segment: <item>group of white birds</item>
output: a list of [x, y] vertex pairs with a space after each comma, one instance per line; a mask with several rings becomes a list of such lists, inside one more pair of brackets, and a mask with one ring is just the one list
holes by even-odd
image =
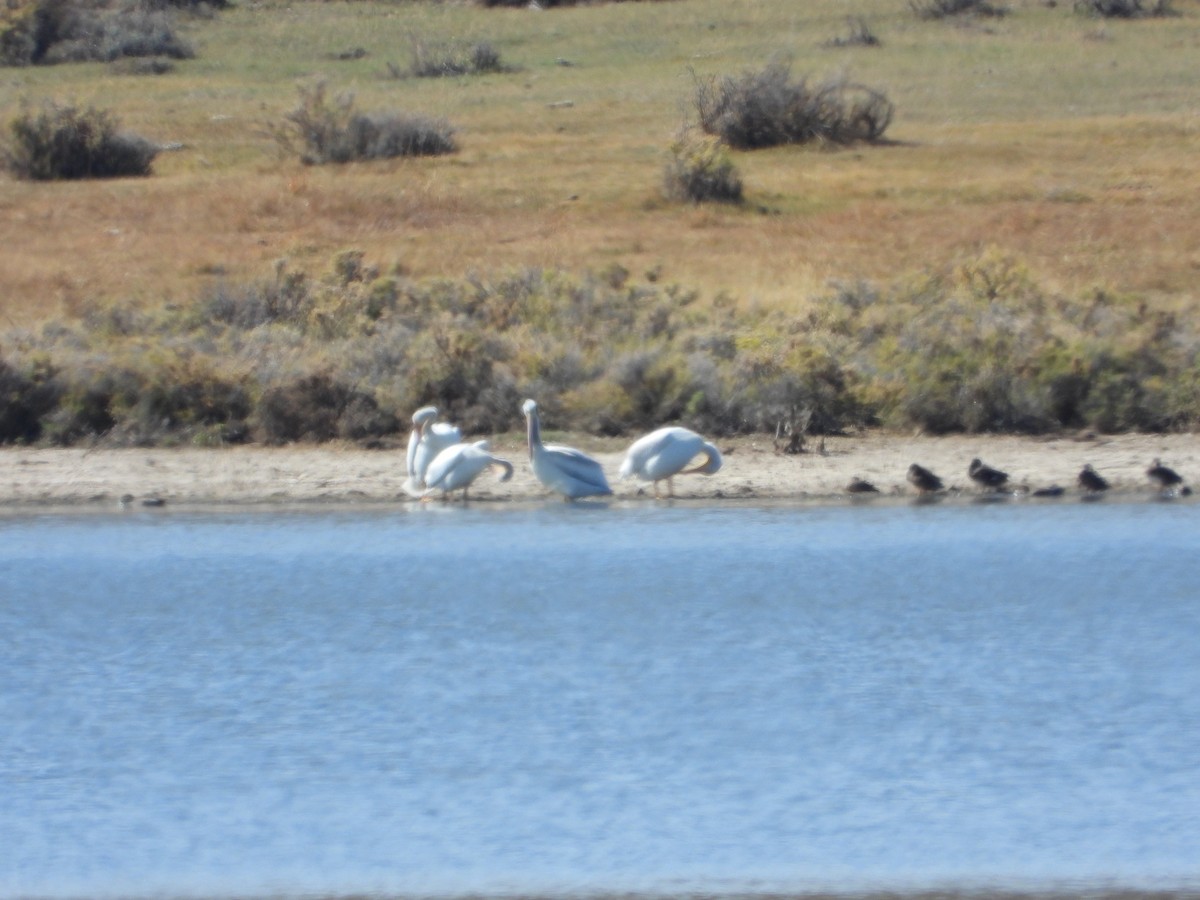
[[[464, 444], [459, 427], [440, 421], [437, 407], [429, 406], [417, 410], [412, 417], [413, 427], [407, 450], [407, 479], [403, 487], [409, 495], [426, 499], [462, 490], [464, 499], [475, 480], [487, 469], [497, 469], [501, 483], [513, 477], [513, 463], [492, 454], [488, 440]], [[618, 472], [621, 479], [635, 478], [653, 483], [655, 496], [659, 496], [659, 483], [666, 480], [668, 497], [673, 495], [673, 477], [684, 474], [715, 474], [722, 466], [722, 457], [716, 446], [688, 428], [675, 426], [661, 428], [632, 443]], [[569, 500], [613, 494], [600, 462], [575, 448], [543, 443], [537, 403], [530, 398], [521, 405], [527, 424], [527, 438], [532, 473], [543, 486]]]

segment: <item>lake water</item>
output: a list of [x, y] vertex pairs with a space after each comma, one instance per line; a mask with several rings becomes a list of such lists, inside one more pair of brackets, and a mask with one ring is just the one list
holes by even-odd
[[1200, 505], [1187, 502], [822, 507], [548, 503], [285, 513], [136, 512], [85, 516], [38, 515], [0, 518], [0, 896], [139, 896], [558, 891], [714, 891], [1053, 884], [1194, 887], [1200, 883]]

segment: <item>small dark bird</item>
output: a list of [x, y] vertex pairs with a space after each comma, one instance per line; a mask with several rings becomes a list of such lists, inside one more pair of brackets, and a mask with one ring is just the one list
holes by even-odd
[[971, 479], [984, 488], [991, 490], [998, 490], [1005, 486], [1008, 480], [1008, 474], [983, 463], [979, 458], [974, 458], [969, 465], [968, 472]]
[[1181, 484], [1184, 480], [1176, 471], [1162, 464], [1159, 459], [1155, 458], [1152, 465], [1146, 472], [1147, 476], [1159, 486], [1160, 490], [1165, 491]]
[[942, 480], [931, 471], [913, 462], [907, 472], [907, 480], [917, 489], [920, 494], [927, 494], [942, 490], [944, 486]]
[[1106, 491], [1109, 487], [1108, 481], [1099, 474], [1095, 470], [1091, 464], [1086, 464], [1079, 474], [1077, 480], [1078, 486], [1087, 493], [1096, 494]]
[[1065, 490], [1062, 486], [1056, 485], [1049, 486], [1037, 489], [1032, 492], [1032, 497], [1043, 498], [1056, 498], [1064, 495]]
[[879, 493], [878, 488], [870, 482], [856, 476], [846, 485], [846, 492], [853, 494]]

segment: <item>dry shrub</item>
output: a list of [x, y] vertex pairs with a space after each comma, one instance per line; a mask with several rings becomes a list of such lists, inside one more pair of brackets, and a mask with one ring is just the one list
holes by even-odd
[[270, 444], [302, 440], [372, 440], [401, 433], [413, 409], [432, 402], [473, 435], [520, 426], [519, 399], [537, 395], [553, 406], [555, 426], [614, 436], [674, 420], [716, 435], [775, 430], [782, 421], [815, 435], [874, 424], [933, 432], [978, 431], [1036, 433], [1087, 425], [1106, 431], [1187, 429], [1200, 425], [1200, 326], [1185, 316], [1153, 311], [1144, 302], [1099, 291], [1078, 298], [1051, 294], [1017, 261], [992, 251], [947, 270], [879, 286], [860, 282], [843, 285], [794, 313], [703, 303], [678, 285], [637, 283], [620, 265], [584, 277], [543, 269], [418, 282], [382, 276], [356, 251], [345, 251], [324, 276], [305, 278], [280, 266], [273, 281], [244, 288], [222, 288], [172, 311], [99, 310], [79, 321], [49, 326], [37, 337], [14, 335], [0, 367], [0, 441], [73, 443], [104, 437], [117, 443], [227, 442], [251, 436]]
[[1147, 3], [1142, 0], [1075, 0], [1074, 9], [1079, 13], [1107, 18], [1124, 18], [1128, 19], [1171, 16], [1178, 15], [1170, 0], [1155, 0], [1151, 3]]
[[47, 361], [38, 361], [23, 370], [0, 357], [0, 438], [0, 443], [30, 443], [38, 440], [42, 434], [42, 418], [57, 405], [59, 392], [55, 380], [55, 371]]
[[343, 383], [329, 373], [315, 373], [272, 386], [265, 390], [254, 416], [257, 436], [264, 443], [279, 444], [297, 441], [323, 441], [339, 438], [355, 439], [392, 433], [399, 427], [396, 416], [380, 410], [374, 398]]
[[670, 147], [670, 157], [664, 169], [664, 191], [668, 199], [692, 203], [711, 202], [740, 203], [743, 198], [743, 183], [723, 143], [716, 139], [695, 134], [691, 129], [684, 129]]
[[833, 48], [848, 47], [877, 47], [882, 46], [882, 42], [874, 33], [865, 19], [860, 16], [848, 16], [847, 21], [848, 31], [846, 35], [833, 38], [825, 42], [824, 46]]
[[172, 14], [140, 2], [106, 3], [99, 0], [38, 0], [16, 17], [0, 35], [0, 63], [7, 65], [49, 64], [90, 61], [111, 61], [124, 57], [162, 57], [176, 59], [188, 59], [194, 57], [193, 47], [178, 35]]
[[355, 110], [353, 94], [330, 97], [326, 83], [322, 81], [310, 87], [299, 87], [300, 103], [281, 123], [268, 126], [268, 130], [285, 151], [296, 155], [306, 164], [341, 163], [406, 156], [447, 154], [457, 151], [453, 128], [443, 120], [396, 112], [360, 113]]
[[389, 70], [394, 77], [446, 77], [510, 72], [514, 70], [502, 63], [499, 51], [489, 42], [483, 41], [470, 44], [433, 44], [415, 36], [412, 39], [411, 63], [406, 71], [393, 64], [389, 64]]
[[813, 86], [804, 79], [792, 81], [789, 62], [776, 59], [761, 70], [748, 72], [739, 77], [695, 79], [694, 101], [701, 127], [708, 133], [719, 136], [729, 146], [740, 149], [751, 149], [793, 143], [824, 142], [843, 144], [881, 139], [894, 114], [894, 106], [882, 92], [838, 78]]
[[909, 7], [917, 17], [926, 20], [934, 20], [963, 15], [972, 15], [986, 17], [1003, 17], [1008, 13], [1005, 8], [996, 6], [986, 0], [909, 0]]
[[20, 114], [10, 124], [10, 142], [4, 153], [4, 164], [18, 178], [30, 180], [48, 180], [140, 176], [150, 175], [152, 162], [158, 152], [157, 146], [141, 136], [119, 130], [119, 123], [112, 113], [90, 107], [60, 106], [47, 100], [36, 109], [24, 105]]

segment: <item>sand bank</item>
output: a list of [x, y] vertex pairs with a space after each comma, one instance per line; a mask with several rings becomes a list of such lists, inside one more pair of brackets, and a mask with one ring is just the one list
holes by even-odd
[[[979, 492], [966, 475], [973, 456], [1009, 473], [1012, 483], [1033, 490], [1054, 485], [1065, 487], [1067, 498], [1080, 493], [1074, 482], [1083, 464], [1090, 463], [1112, 484], [1112, 496], [1135, 497], [1155, 494], [1144, 472], [1157, 456], [1189, 480], [1200, 479], [1200, 435], [1136, 435], [1038, 438], [997, 436], [924, 437], [872, 432], [810, 440], [804, 453], [778, 453], [767, 435], [716, 441], [725, 456], [723, 469], [713, 476], [690, 475], [675, 480], [675, 496], [684, 499], [834, 501], [849, 499], [844, 487], [853, 476], [872, 481], [884, 496], [914, 496], [905, 476], [909, 464], [916, 461], [941, 476], [951, 497], [969, 497]], [[128, 449], [0, 448], [0, 506], [10, 509], [51, 506], [110, 507], [129, 495], [135, 505], [151, 497], [172, 506], [329, 503], [412, 503], [402, 489], [406, 474], [404, 448], [369, 450], [346, 446], [320, 445], [276, 448], [245, 446], [217, 449]], [[493, 440], [493, 451], [515, 463], [515, 476], [504, 484], [486, 472], [471, 491], [472, 500], [489, 501], [552, 499], [533, 478], [521, 436], [511, 435]], [[618, 498], [652, 498], [649, 486], [615, 480], [627, 441], [601, 442], [580, 438], [573, 443], [593, 454], [605, 467]]]

